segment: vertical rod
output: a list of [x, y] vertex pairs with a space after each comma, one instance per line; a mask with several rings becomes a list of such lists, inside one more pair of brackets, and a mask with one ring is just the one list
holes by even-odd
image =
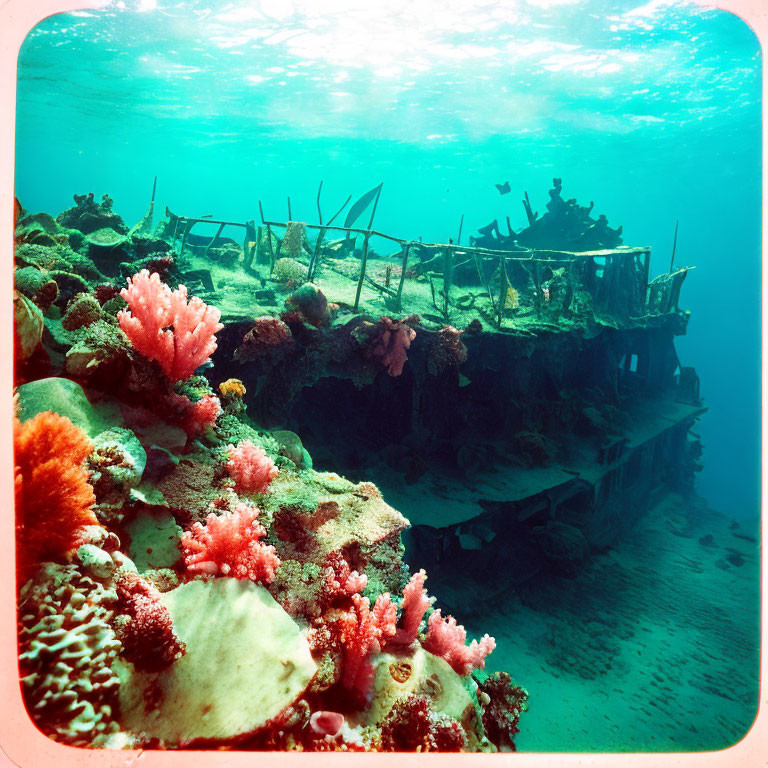
[[321, 189], [322, 191], [323, 181], [321, 180], [319, 184], [317, 195], [317, 205], [319, 224], [321, 225], [323, 224], [320, 203]]
[[185, 227], [181, 245], [180, 248], [179, 255], [183, 257], [183, 254], [187, 239], [187, 237], [195, 222], [194, 220], [188, 222]]
[[262, 203], [260, 199], [258, 202], [260, 217], [263, 225], [265, 222], [264, 217]]
[[379, 185], [379, 186], [376, 198], [375, 199], [370, 219], [368, 227], [368, 230], [372, 229], [373, 222], [379, 200], [383, 183]]
[[157, 183], [157, 177], [155, 174], [153, 185], [153, 187], [151, 199], [151, 204], [154, 204], [155, 200], [156, 189]]
[[271, 226], [267, 223], [266, 227], [270, 258], [270, 275], [274, 267], [275, 261], [275, 256], [272, 241], [272, 235]]
[[349, 196], [341, 207], [331, 218], [327, 223], [329, 227], [332, 223], [343, 210], [351, 199], [351, 195], [347, 195]]
[[[207, 245], [203, 257], [207, 259], [209, 250], [213, 243], [217, 240], [224, 228], [224, 223], [221, 223], [218, 228], [216, 233], [211, 239]], [[244, 255], [247, 258], [246, 248], [244, 244]], [[246, 235], [246, 244], [247, 242], [247, 233]]]
[[650, 270], [650, 251], [645, 251], [644, 257], [644, 275], [643, 298], [644, 303], [647, 305], [648, 297], [648, 290]]
[[464, 219], [464, 214], [462, 213], [461, 217], [460, 222], [457, 239], [457, 245], [460, 245], [461, 241], [462, 232]]
[[672, 252], [670, 266], [670, 275], [673, 271], [674, 263], [676, 248], [676, 246], [678, 231], [679, 220], [676, 220], [676, 223], [674, 236]]
[[444, 278], [443, 283], [444, 303], [444, 307], [443, 311], [446, 318], [448, 318], [449, 306], [449, 297], [452, 280], [452, 273], [453, 249], [450, 244], [445, 251], [444, 260]]
[[410, 243], [404, 246], [402, 261], [401, 274], [397, 291], [397, 310], [402, 312], [402, 292], [404, 284], [410, 248]]
[[353, 309], [354, 313], [358, 311], [361, 292], [365, 277], [367, 264], [368, 245], [369, 243], [370, 233], [366, 233], [364, 239], [361, 264], [361, 269], [357, 287], [355, 301]]
[[288, 196], [287, 199], [288, 217], [288, 221], [292, 221], [291, 205], [290, 196]]
[[499, 298], [498, 303], [497, 325], [500, 330], [502, 326], [503, 315], [506, 304], [508, 285], [506, 270], [506, 258], [503, 256], [500, 257]]
[[319, 254], [326, 230], [323, 228], [318, 233], [312, 256], [310, 260], [308, 271], [308, 282], [312, 281], [318, 265], [319, 265]]

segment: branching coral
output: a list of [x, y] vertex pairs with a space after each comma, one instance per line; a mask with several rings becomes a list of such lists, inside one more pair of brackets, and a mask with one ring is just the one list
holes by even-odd
[[116, 608], [119, 613], [124, 615], [125, 621], [119, 624], [118, 634], [123, 646], [122, 655], [138, 669], [149, 671], [158, 671], [166, 667], [186, 653], [186, 645], [175, 635], [171, 616], [161, 599], [160, 592], [151, 584], [136, 573], [126, 571], [116, 582], [117, 601]]
[[161, 281], [157, 273], [150, 274], [148, 270], [143, 270], [128, 280], [128, 287], [121, 290], [121, 295], [128, 304], [128, 308], [117, 313], [120, 326], [138, 352], [151, 360], [157, 361], [168, 378], [173, 382], [189, 378], [194, 372], [215, 350], [217, 346], [214, 334], [224, 326], [219, 322], [220, 314], [218, 309], [207, 305], [197, 297], [187, 300], [187, 288], [181, 284], [174, 292]]
[[466, 734], [458, 721], [433, 709], [430, 698], [423, 695], [413, 695], [397, 701], [381, 726], [383, 751], [430, 752], [459, 752], [466, 744]]
[[403, 592], [403, 600], [401, 606], [401, 614], [398, 628], [390, 644], [406, 647], [410, 647], [417, 640], [419, 627], [425, 613], [431, 605], [431, 601], [426, 592], [424, 585], [427, 575], [423, 569], [412, 575]]
[[495, 639], [486, 634], [480, 641], [473, 640], [469, 646], [465, 645], [467, 637], [464, 627], [458, 624], [452, 616], [443, 619], [439, 609], [433, 612], [428, 620], [427, 634], [423, 646], [428, 651], [445, 659], [459, 675], [468, 675], [474, 669], [482, 669], [485, 664], [485, 659], [496, 647]]
[[263, 493], [267, 490], [271, 482], [278, 474], [278, 470], [271, 458], [267, 456], [264, 450], [248, 440], [244, 440], [236, 446], [228, 445], [229, 459], [227, 466], [230, 476], [235, 482], [235, 488], [237, 492], [246, 494]]
[[59, 561], [80, 543], [82, 527], [99, 523], [92, 509], [95, 499], [83, 462], [94, 447], [87, 436], [68, 419], [50, 411], [45, 411], [22, 424], [17, 421], [15, 425], [15, 486], [18, 569], [20, 578], [27, 578], [36, 565], [45, 561]]
[[370, 662], [370, 656], [381, 651], [382, 643], [395, 633], [396, 611], [387, 592], [378, 597], [372, 610], [368, 599], [358, 594], [352, 595], [352, 610], [345, 613], [340, 624], [339, 640], [343, 648], [344, 654], [341, 683], [359, 702], [369, 703], [372, 683], [375, 672]]
[[280, 562], [274, 547], [259, 542], [267, 533], [258, 521], [259, 509], [239, 502], [235, 511], [218, 516], [213, 513], [209, 514], [204, 525], [198, 522], [193, 524], [190, 530], [181, 535], [181, 543], [187, 568], [190, 572], [211, 575], [219, 575], [251, 580], [258, 583], [271, 583]]
[[333, 553], [326, 558], [325, 581], [319, 602], [325, 609], [323, 616], [314, 622], [308, 640], [316, 653], [332, 649], [343, 654], [341, 684], [360, 704], [369, 700], [374, 673], [370, 660], [370, 656], [381, 651], [383, 645], [395, 634], [396, 620], [396, 610], [388, 592], [378, 596], [372, 608], [369, 599], [358, 594], [367, 584], [366, 576], [350, 569], [346, 559], [338, 553]]
[[76, 567], [47, 564], [37, 583], [28, 582], [20, 593], [19, 610], [20, 632], [19, 637], [21, 678], [26, 705], [39, 727], [52, 737], [73, 745], [98, 746], [119, 728], [114, 717], [119, 680], [111, 668], [121, 646], [110, 626], [114, 593], [79, 573]]

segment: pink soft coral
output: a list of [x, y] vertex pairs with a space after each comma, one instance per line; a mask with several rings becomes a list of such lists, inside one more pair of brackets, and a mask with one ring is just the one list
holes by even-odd
[[259, 509], [239, 502], [235, 511], [219, 515], [209, 514], [204, 525], [198, 522], [193, 524], [190, 530], [182, 534], [181, 541], [187, 569], [194, 573], [228, 576], [241, 579], [249, 579], [258, 583], [271, 583], [280, 562], [274, 547], [260, 542], [266, 531], [257, 521]]
[[238, 493], [264, 493], [278, 473], [278, 469], [262, 449], [249, 440], [244, 440], [236, 446], [228, 445], [229, 459], [227, 465], [230, 476], [235, 482], [235, 488]]
[[164, 399], [170, 409], [168, 420], [177, 424], [191, 437], [197, 437], [203, 434], [208, 428], [213, 426], [222, 412], [221, 403], [215, 395], [207, 394], [195, 402], [191, 401], [189, 397], [176, 393], [172, 393]]
[[115, 585], [117, 596], [117, 612], [126, 615], [126, 622], [119, 626], [118, 634], [123, 646], [122, 655], [139, 669], [150, 671], [158, 671], [172, 663], [186, 653], [186, 646], [175, 634], [170, 613], [162, 601], [160, 593], [155, 587], [136, 573], [126, 571], [118, 579]]
[[320, 600], [324, 606], [328, 606], [340, 599], [352, 596], [362, 591], [367, 584], [367, 576], [351, 569], [346, 559], [339, 552], [332, 552], [325, 558], [325, 580]]
[[370, 662], [370, 656], [381, 651], [383, 642], [395, 633], [396, 611], [388, 593], [383, 593], [377, 598], [372, 610], [368, 599], [358, 594], [352, 595], [352, 610], [346, 614], [343, 621], [339, 638], [344, 651], [341, 684], [360, 702], [369, 703], [374, 674], [374, 670]]
[[224, 327], [219, 321], [220, 313], [218, 309], [207, 305], [197, 297], [187, 300], [187, 288], [181, 284], [174, 292], [162, 281], [157, 273], [150, 274], [148, 270], [143, 270], [128, 280], [128, 287], [121, 290], [121, 295], [128, 304], [128, 309], [121, 310], [118, 314], [119, 324], [136, 350], [149, 359], [157, 361], [168, 378], [173, 382], [189, 378], [194, 372], [216, 349], [215, 333]]
[[495, 639], [486, 634], [480, 641], [473, 640], [469, 646], [465, 645], [467, 637], [464, 627], [458, 624], [452, 616], [443, 619], [439, 609], [433, 612], [428, 620], [428, 630], [423, 646], [426, 650], [445, 659], [459, 675], [468, 675], [473, 669], [482, 669], [485, 664], [485, 659], [494, 649], [496, 645]]
[[418, 314], [395, 321], [390, 316], [383, 316], [373, 328], [368, 343], [365, 353], [367, 358], [376, 360], [384, 367], [391, 376], [399, 376], [407, 359], [407, 352], [417, 333], [408, 325], [420, 322]]
[[406, 647], [410, 646], [417, 640], [418, 630], [420, 624], [426, 611], [431, 605], [431, 601], [426, 592], [424, 585], [427, 575], [423, 569], [412, 575], [403, 592], [403, 601], [401, 605], [401, 616], [398, 628], [392, 639], [391, 644]]

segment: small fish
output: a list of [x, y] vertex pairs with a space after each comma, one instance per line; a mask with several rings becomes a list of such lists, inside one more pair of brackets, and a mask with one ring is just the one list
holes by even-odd
[[497, 189], [501, 195], [508, 194], [511, 190], [509, 181], [505, 181], [504, 184], [496, 184], [494, 185]]

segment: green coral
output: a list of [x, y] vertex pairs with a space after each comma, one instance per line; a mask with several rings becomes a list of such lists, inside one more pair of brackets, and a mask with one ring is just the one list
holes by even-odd
[[110, 735], [120, 730], [114, 714], [120, 682], [111, 667], [122, 647], [109, 623], [113, 615], [114, 592], [80, 573], [76, 567], [47, 564], [37, 583], [30, 582], [22, 588], [20, 596], [20, 667], [24, 697], [28, 710], [40, 728], [51, 737], [72, 745], [89, 746], [104, 745]]

